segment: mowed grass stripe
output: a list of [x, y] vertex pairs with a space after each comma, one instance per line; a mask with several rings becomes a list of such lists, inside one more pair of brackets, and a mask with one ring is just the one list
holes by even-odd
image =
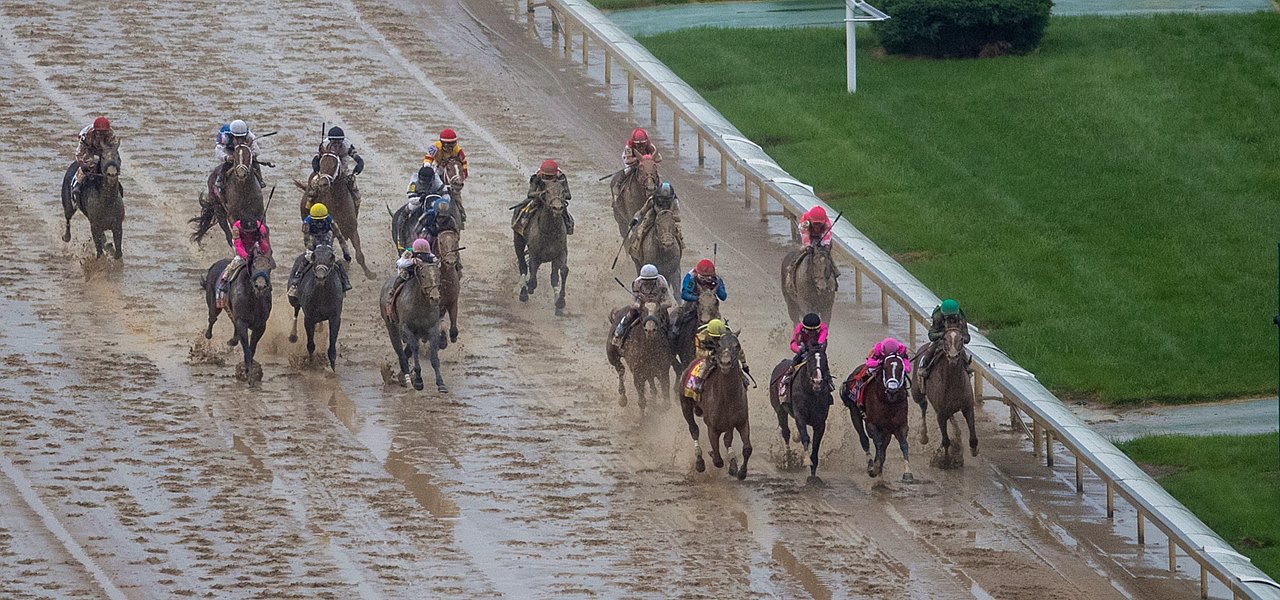
[[842, 30], [686, 30], [640, 40], [789, 170], [815, 189], [937, 293], [955, 297], [998, 344], [1060, 395], [1093, 397], [1115, 403], [1149, 400], [1170, 402], [1260, 394], [1275, 387], [1275, 244], [1280, 234], [1280, 14], [1226, 16], [1054, 17], [1039, 53], [985, 60], [935, 61], [879, 56], [865, 31], [859, 44], [859, 94], [845, 95]]

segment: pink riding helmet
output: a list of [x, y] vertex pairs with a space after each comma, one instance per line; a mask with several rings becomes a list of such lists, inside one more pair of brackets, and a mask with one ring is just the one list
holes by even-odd
[[421, 238], [414, 240], [412, 247], [413, 253], [420, 253], [425, 254], [431, 252], [430, 244], [428, 240]]
[[880, 344], [881, 349], [885, 355], [900, 353], [903, 348], [900, 342], [893, 338], [889, 337], [884, 339]]

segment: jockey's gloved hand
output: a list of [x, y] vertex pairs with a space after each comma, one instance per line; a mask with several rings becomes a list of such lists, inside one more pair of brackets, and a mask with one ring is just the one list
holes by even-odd
[[639, 220], [638, 218], [633, 218], [630, 223], [630, 227], [634, 227], [638, 224]]
[[799, 365], [803, 360], [803, 353], [796, 353], [796, 354], [793, 358], [793, 365]]
[[363, 170], [363, 166], [361, 165], [357, 165], [354, 169], [352, 175], [359, 175], [362, 171]]
[[351, 261], [351, 257], [349, 253], [345, 250], [343, 252], [343, 257], [344, 261], [349, 262]]
[[750, 375], [750, 370], [749, 365], [744, 364], [742, 368], [743, 368], [743, 372], [749, 375]]

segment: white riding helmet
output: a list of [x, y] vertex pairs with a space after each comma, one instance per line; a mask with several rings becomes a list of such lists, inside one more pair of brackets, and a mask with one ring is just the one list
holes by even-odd
[[659, 272], [655, 265], [647, 264], [641, 267], [639, 275], [640, 279], [651, 280], [659, 278]]
[[248, 125], [242, 120], [237, 119], [231, 122], [230, 129], [231, 134], [237, 136], [245, 136], [248, 132]]

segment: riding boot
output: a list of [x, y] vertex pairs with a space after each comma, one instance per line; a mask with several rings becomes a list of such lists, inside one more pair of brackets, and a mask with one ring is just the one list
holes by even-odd
[[612, 335], [610, 341], [614, 348], [621, 348], [630, 318], [630, 312], [621, 318]]
[[260, 166], [255, 162], [253, 166], [253, 172], [255, 177], [260, 185], [260, 188], [265, 189], [266, 185], [265, 181], [262, 174]]
[[355, 210], [358, 213], [361, 203], [361, 195], [356, 183], [354, 175], [347, 178], [348, 186], [352, 199]]
[[346, 268], [340, 265], [337, 269], [344, 293], [352, 290], [352, 288]]
[[572, 216], [567, 209], [563, 213], [566, 231], [566, 235], [573, 235], [574, 229], [574, 220]]

